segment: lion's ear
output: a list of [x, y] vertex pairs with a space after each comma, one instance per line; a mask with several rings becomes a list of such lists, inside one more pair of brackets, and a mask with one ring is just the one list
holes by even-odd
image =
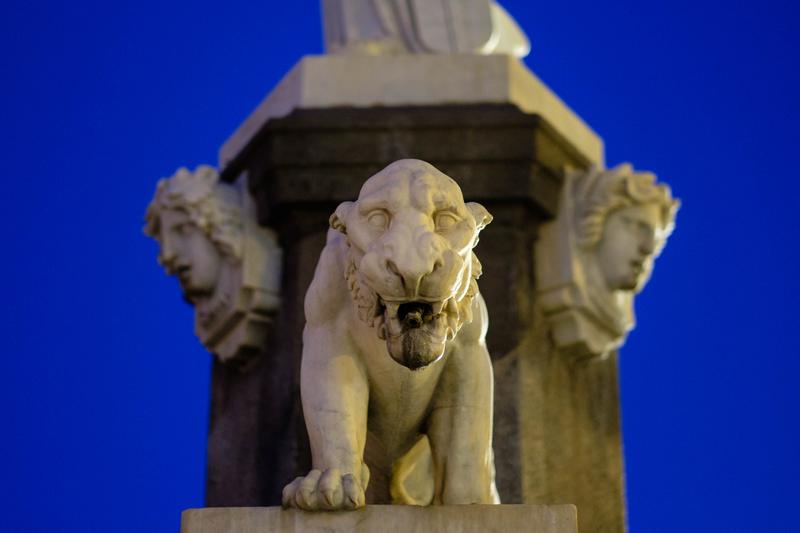
[[478, 232], [483, 229], [492, 221], [493, 217], [481, 204], [474, 202], [467, 202], [466, 206], [474, 217]]
[[346, 235], [347, 234], [345, 221], [353, 205], [353, 202], [342, 202], [330, 217], [329, 221], [330, 227]]

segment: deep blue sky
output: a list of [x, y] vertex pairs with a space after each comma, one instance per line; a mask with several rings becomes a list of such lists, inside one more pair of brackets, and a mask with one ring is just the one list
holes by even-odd
[[[0, 148], [7, 192], [2, 276], [10, 285], [2, 312], [2, 423], [0, 483], [0, 530], [12, 532], [178, 532], [180, 509], [202, 505], [210, 359], [192, 335], [192, 313], [155, 263], [156, 245], [141, 234], [142, 216], [157, 179], [182, 166], [216, 162], [216, 149], [301, 55], [322, 51], [317, 1], [275, 2], [25, 2], [6, 0], [0, 7]], [[534, 50], [526, 63], [605, 139], [609, 164], [630, 160], [639, 168], [655, 171], [683, 201], [675, 233], [657, 264], [654, 279], [637, 301], [639, 325], [622, 352], [621, 373], [630, 522], [632, 532], [791, 532], [796, 525], [799, 386], [797, 240], [799, 206], [797, 174], [799, 106], [797, 10], [790, 1], [551, 1], [507, 0], [503, 3], [530, 35]]]

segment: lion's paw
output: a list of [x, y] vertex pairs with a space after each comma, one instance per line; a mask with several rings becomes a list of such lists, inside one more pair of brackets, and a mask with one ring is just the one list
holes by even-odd
[[350, 510], [365, 506], [365, 492], [369, 479], [369, 471], [366, 465], [362, 465], [362, 471], [359, 479], [352, 473], [342, 474], [340, 469], [332, 468], [322, 471], [314, 469], [305, 477], [298, 477], [283, 489], [282, 503], [283, 507], [294, 507], [309, 511], [328, 510]]

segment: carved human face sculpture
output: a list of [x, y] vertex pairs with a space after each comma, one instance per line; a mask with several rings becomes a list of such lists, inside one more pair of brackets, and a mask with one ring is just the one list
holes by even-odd
[[377, 336], [386, 341], [388, 352], [395, 361], [413, 370], [435, 362], [444, 354], [446, 342], [452, 339], [465, 320], [471, 320], [470, 305], [477, 288], [475, 280], [480, 273], [480, 265], [472, 251], [477, 242], [478, 233], [492, 218], [480, 204], [464, 203], [460, 189], [453, 180], [425, 162], [408, 160], [391, 165], [365, 183], [356, 203], [345, 202], [332, 218], [333, 227], [344, 231], [347, 236], [352, 267], [348, 275], [353, 277], [354, 298], [364, 321], [374, 327]]
[[659, 229], [663, 226], [662, 215], [658, 205], [650, 203], [622, 208], [614, 211], [607, 216], [601, 238], [596, 253], [598, 264], [609, 291], [640, 291], [648, 280], [652, 270]]
[[202, 230], [193, 224], [185, 211], [168, 209], [160, 213], [160, 240], [161, 249], [159, 259], [169, 274], [177, 276], [187, 299], [194, 302], [212, 293], [216, 284], [221, 264], [221, 258], [218, 250]]

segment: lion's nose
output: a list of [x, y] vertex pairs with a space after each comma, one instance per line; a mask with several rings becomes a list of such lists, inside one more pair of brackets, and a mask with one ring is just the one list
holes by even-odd
[[413, 272], [408, 269], [400, 269], [394, 261], [387, 258], [386, 265], [387, 270], [399, 279], [403, 288], [407, 294], [411, 293], [412, 296], [415, 292], [424, 274], [423, 273]]
[[416, 296], [423, 278], [433, 273], [442, 267], [444, 263], [442, 259], [438, 258], [433, 263], [425, 266], [417, 265], [415, 269], [413, 266], [400, 267], [391, 259], [386, 259], [386, 267], [388, 271], [398, 277], [404, 290], [408, 296]]

